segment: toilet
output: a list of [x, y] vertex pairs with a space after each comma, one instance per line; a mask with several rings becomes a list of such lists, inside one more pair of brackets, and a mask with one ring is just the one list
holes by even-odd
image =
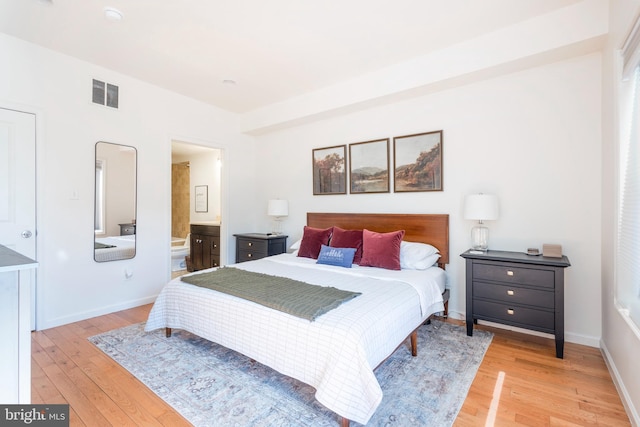
[[172, 271], [178, 271], [187, 269], [185, 257], [189, 255], [190, 251], [190, 234], [188, 234], [183, 245], [175, 246], [171, 246], [171, 257]]

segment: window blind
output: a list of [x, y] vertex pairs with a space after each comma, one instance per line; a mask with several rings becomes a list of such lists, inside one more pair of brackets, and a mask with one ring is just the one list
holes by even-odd
[[[636, 63], [634, 69], [633, 79], [629, 84], [623, 85], [623, 89], [629, 92], [621, 97], [627, 99], [629, 103], [626, 107], [626, 119], [627, 136], [620, 141], [620, 161], [618, 221], [616, 280], [616, 301], [624, 312], [640, 328], [640, 161], [639, 156], [640, 148], [640, 69], [639, 65], [640, 55], [630, 55], [629, 58], [635, 58]], [[640, 38], [636, 38], [636, 47], [637, 51]], [[623, 60], [628, 59], [623, 56]]]

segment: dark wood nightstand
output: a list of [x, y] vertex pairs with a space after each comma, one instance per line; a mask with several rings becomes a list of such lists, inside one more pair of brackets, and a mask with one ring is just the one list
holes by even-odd
[[475, 254], [468, 251], [460, 255], [466, 259], [466, 315], [467, 335], [473, 335], [473, 326], [479, 319], [554, 334], [556, 343], [556, 357], [563, 358], [564, 336], [564, 268], [571, 266], [567, 257], [555, 258], [529, 255], [522, 253], [491, 250], [481, 254]]
[[119, 224], [120, 230], [120, 235], [135, 235], [136, 233], [136, 224], [132, 223], [129, 223], [125, 224]]
[[246, 233], [242, 234], [233, 234], [236, 238], [236, 263], [254, 260], [274, 255], [281, 254], [286, 252], [286, 241], [288, 236], [282, 235], [255, 233]]

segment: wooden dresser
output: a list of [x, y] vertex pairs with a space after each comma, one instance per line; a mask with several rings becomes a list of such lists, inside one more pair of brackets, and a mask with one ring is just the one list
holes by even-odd
[[236, 238], [236, 263], [254, 260], [274, 255], [281, 254], [286, 252], [286, 241], [288, 236], [282, 235], [255, 233], [246, 233], [242, 234], [233, 234]]
[[216, 267], [220, 265], [220, 226], [216, 225], [212, 225], [190, 224], [190, 258], [188, 264], [188, 271], [196, 271], [212, 267]]
[[563, 358], [564, 336], [564, 269], [570, 265], [568, 257], [556, 258], [528, 255], [524, 253], [491, 250], [481, 254], [475, 254], [468, 251], [460, 255], [466, 259], [466, 315], [467, 335], [472, 336], [473, 326], [479, 319], [554, 334], [556, 343], [556, 357]]

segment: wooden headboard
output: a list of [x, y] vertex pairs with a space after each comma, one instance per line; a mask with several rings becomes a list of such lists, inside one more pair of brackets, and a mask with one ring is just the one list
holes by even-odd
[[399, 230], [405, 230], [405, 235], [403, 240], [416, 242], [427, 243], [437, 248], [440, 252], [441, 256], [437, 263], [443, 268], [449, 261], [449, 214], [368, 214], [346, 213], [307, 213], [307, 225], [316, 228], [328, 228], [332, 226], [337, 226], [344, 229], [366, 229], [377, 232], [389, 232]]

